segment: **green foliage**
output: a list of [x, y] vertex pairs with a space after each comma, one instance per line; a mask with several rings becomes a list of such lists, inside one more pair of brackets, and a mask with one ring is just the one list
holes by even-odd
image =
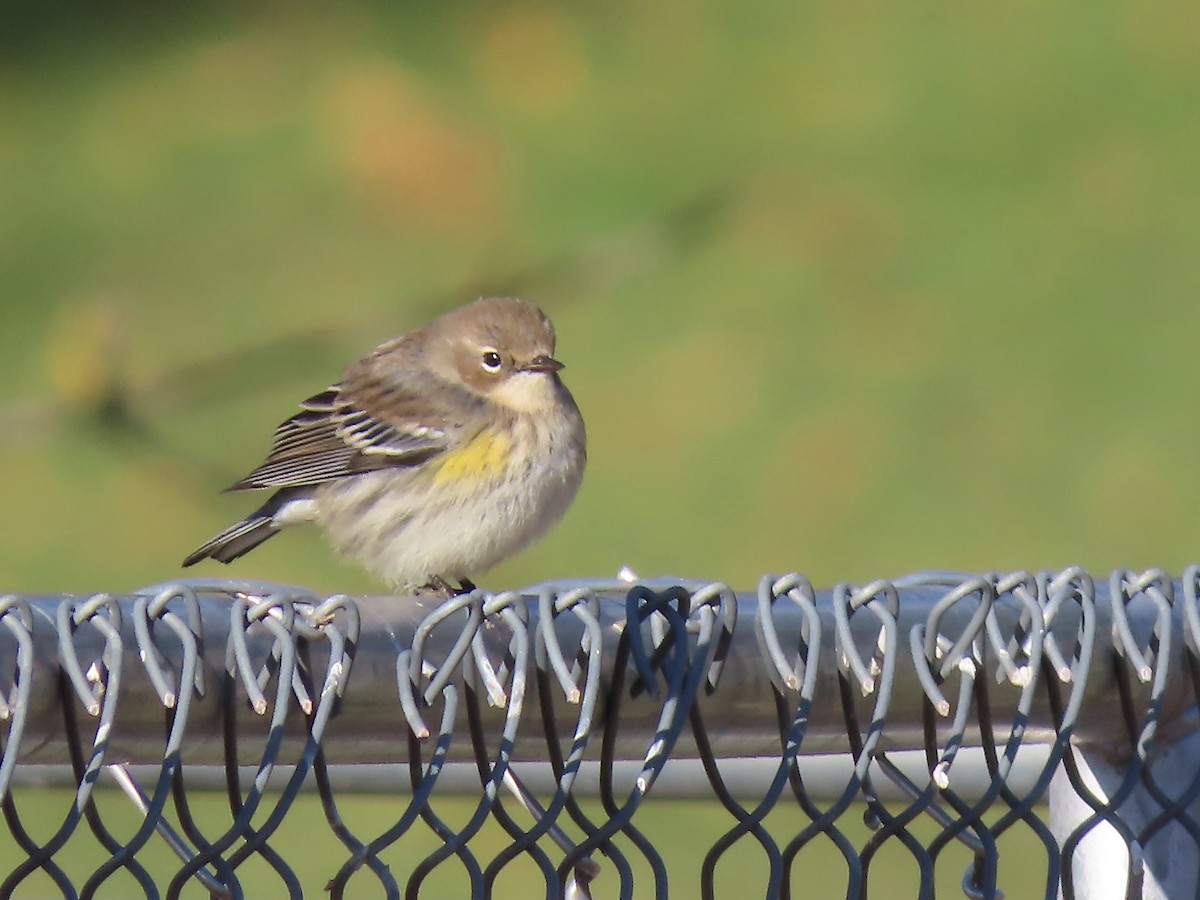
[[[550, 309], [593, 442], [590, 469], [577, 505], [550, 539], [484, 580], [496, 589], [557, 576], [610, 575], [624, 563], [643, 573], [717, 577], [746, 588], [762, 571], [804, 569], [818, 583], [926, 568], [1157, 565], [1177, 568], [1194, 557], [1189, 498], [1196, 494], [1193, 335], [1200, 324], [1196, 144], [1199, 64], [1185, 35], [1198, 16], [1186, 3], [1132, 12], [1123, 5], [850, 11], [838, 5], [724, 9], [675, 4], [573, 11], [528, 6], [468, 10], [372, 6], [301, 11], [224, 8], [212, 16], [83, 11], [69, 28], [48, 14], [14, 13], [0, 74], [0, 283], [5, 284], [0, 348], [9, 385], [0, 434], [9, 536], [0, 548], [0, 584], [23, 591], [121, 589], [175, 577], [181, 555], [249, 505], [217, 492], [259, 460], [273, 424], [362, 350], [478, 294], [519, 291]], [[357, 591], [374, 585], [299, 534], [273, 542], [237, 565], [235, 574]]]

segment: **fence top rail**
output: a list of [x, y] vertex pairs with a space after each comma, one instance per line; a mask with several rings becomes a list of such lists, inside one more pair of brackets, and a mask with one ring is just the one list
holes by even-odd
[[[680, 733], [664, 724], [681, 703], [704, 721], [710, 752], [719, 757], [778, 756], [794, 714], [804, 709], [804, 753], [923, 748], [1019, 742], [1050, 743], [1067, 731], [1075, 741], [1127, 746], [1192, 726], [1184, 712], [1193, 696], [1185, 661], [1200, 643], [1196, 568], [1177, 580], [1158, 570], [1096, 578], [1080, 568], [1048, 573], [927, 573], [815, 591], [803, 575], [764, 576], [755, 592], [735, 593], [723, 584], [674, 580], [638, 583], [571, 581], [494, 595], [479, 591], [445, 602], [429, 597], [323, 597], [289, 586], [231, 581], [179, 581], [122, 595], [0, 596], [0, 728], [7, 728], [0, 788], [17, 762], [58, 763], [87, 750], [101, 733], [108, 760], [159, 763], [175, 741], [191, 764], [227, 760], [234, 732], [238, 761], [253, 764], [273, 741], [276, 753], [297, 752], [315, 735], [329, 763], [397, 762], [439, 733], [465, 739], [471, 726], [458, 708], [466, 690], [483, 698], [478, 726], [490, 741], [509, 741], [514, 758], [545, 758], [548, 732], [565, 746], [582, 745], [581, 758], [641, 759]], [[470, 739], [452, 740], [449, 758], [472, 759]], [[677, 757], [697, 754], [687, 740], [673, 749]], [[985, 700], [986, 720], [973, 712]]]

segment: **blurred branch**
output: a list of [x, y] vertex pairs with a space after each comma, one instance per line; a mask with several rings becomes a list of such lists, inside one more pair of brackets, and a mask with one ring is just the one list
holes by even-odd
[[[81, 348], [76, 334], [52, 350], [58, 360], [72, 361], [76, 355], [90, 366], [98, 359], [108, 362], [100, 376], [88, 369], [89, 391], [67, 391], [60, 387], [52, 399], [10, 405], [1, 412], [0, 446], [48, 440], [67, 424], [88, 426], [98, 438], [128, 442], [151, 452], [167, 452], [200, 468], [207, 468], [158, 434], [151, 423], [159, 418], [154, 410], [197, 411], [225, 401], [232, 393], [253, 394], [307, 377], [326, 362], [333, 371], [344, 363], [344, 345], [352, 342], [352, 332], [368, 330], [380, 339], [417, 323], [410, 310], [443, 310], [478, 296], [512, 294], [534, 297], [555, 294], [572, 303], [615, 287], [669, 261], [674, 262], [697, 251], [718, 231], [732, 192], [726, 187], [701, 194], [653, 219], [628, 226], [597, 238], [578, 250], [545, 260], [513, 273], [477, 280], [447, 293], [414, 299], [404, 326], [390, 313], [333, 329], [282, 334], [230, 349], [204, 360], [167, 369], [145, 385], [135, 386], [124, 376], [117, 349], [89, 345]], [[85, 366], [70, 361], [72, 371]]]
[[414, 326], [423, 318], [410, 315], [413, 308], [434, 314], [481, 296], [516, 295], [537, 299], [539, 295], [558, 295], [570, 302], [614, 287], [653, 269], [665, 260], [674, 261], [696, 252], [716, 231], [729, 204], [730, 191], [721, 188], [693, 198], [653, 220], [637, 223], [600, 237], [579, 249], [532, 265], [518, 272], [475, 280], [449, 293], [413, 299], [404, 325], [391, 313], [331, 330], [291, 333], [243, 346], [212, 358], [168, 371], [142, 392], [144, 400], [169, 403], [172, 408], [197, 409], [225, 399], [231, 391], [254, 392], [310, 374], [314, 365], [327, 360], [333, 365], [343, 365], [342, 347], [351, 341], [351, 331], [369, 330], [377, 341]]

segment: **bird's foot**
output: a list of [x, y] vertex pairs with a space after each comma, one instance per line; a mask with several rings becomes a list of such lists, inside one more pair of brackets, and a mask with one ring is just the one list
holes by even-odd
[[454, 588], [447, 580], [440, 576], [434, 575], [427, 584], [423, 585], [419, 590], [426, 590], [438, 594], [447, 599], [471, 593], [477, 588], [470, 580], [461, 579], [458, 588]]

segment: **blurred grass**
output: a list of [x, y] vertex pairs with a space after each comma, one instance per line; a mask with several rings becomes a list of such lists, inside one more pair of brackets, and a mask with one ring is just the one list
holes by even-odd
[[[763, 571], [803, 570], [818, 584], [934, 568], [1162, 566], [1175, 571], [1194, 559], [1198, 370], [1193, 343], [1200, 323], [1200, 171], [1193, 162], [1200, 132], [1200, 7], [1181, 0], [980, 6], [702, 5], [664, 2], [596, 7], [368, 4], [309, 9], [222, 4], [193, 8], [5, 6], [0, 35], [0, 345], [6, 388], [0, 416], [6, 538], [0, 545], [0, 591], [122, 590], [175, 578], [182, 555], [247, 509], [247, 499], [217, 493], [259, 461], [273, 425], [362, 351], [478, 294], [517, 291], [544, 305], [557, 322], [567, 379], [588, 419], [591, 463], [579, 500], [548, 540], [481, 581], [494, 590], [561, 576], [609, 576], [626, 563], [644, 575], [711, 576], [748, 589]], [[197, 571], [288, 581], [327, 591], [378, 590], [363, 573], [335, 559], [311, 533], [276, 540], [232, 568]]]
[[[626, 562], [642, 573], [712, 576], [746, 587], [764, 570], [805, 569], [818, 583], [926, 568], [1182, 565], [1193, 558], [1189, 496], [1196, 494], [1193, 334], [1200, 323], [1196, 146], [1200, 64], [1182, 35], [1200, 14], [1182, 2], [1133, 13], [1120, 4], [852, 11], [831, 4], [745, 11], [667, 3], [648, 9], [464, 8], [259, 11], [221, 5], [209, 16], [126, 7], [82, 13], [71, 28], [29, 10], [6, 33], [0, 80], [0, 281], [6, 286], [0, 344], [9, 384], [0, 457], [12, 478], [4, 509], [21, 530], [0, 548], [4, 587], [21, 590], [120, 589], [173, 577], [181, 555], [247, 507], [216, 492], [259, 460], [273, 424], [362, 350], [478, 294], [518, 290], [550, 309], [591, 434], [591, 468], [576, 507], [550, 539], [486, 580], [496, 589], [560, 575], [609, 575]], [[339, 590], [373, 586], [302, 535], [275, 541], [231, 571]]]
[[[673, 896], [698, 896], [702, 854], [736, 823], [717, 803], [681, 800], [650, 801], [637, 812], [636, 825], [665, 862]], [[268, 844], [294, 870], [302, 885], [316, 894], [349, 854], [329, 829], [315, 795], [308, 795], [293, 806]], [[1000, 886], [1010, 897], [1042, 896], [1045, 883], [1045, 850], [1027, 828], [1019, 827], [999, 840], [1002, 858]], [[797, 857], [791, 871], [793, 891], [805, 896], [840, 896], [846, 894], [847, 865], [830, 839], [818, 834]], [[766, 858], [753, 837], [744, 837], [724, 854], [715, 871], [716, 896], [764, 896], [767, 883]], [[876, 855], [867, 872], [871, 896], [906, 897], [918, 894], [919, 874], [914, 860], [894, 839]], [[15, 797], [21, 820], [40, 844], [52, 835], [73, 802], [74, 792], [44, 788], [18, 790]], [[361, 837], [382, 834], [403, 814], [409, 799], [359, 794], [338, 798], [347, 826]], [[402, 885], [413, 870], [442, 843], [420, 820], [380, 857]], [[55, 857], [73, 883], [80, 885], [110, 856], [82, 830]], [[96, 805], [105, 824], [120, 841], [130, 839], [141, 821], [124, 796], [110, 787], [96, 790]], [[189, 794], [190, 810], [201, 831], [213, 840], [230, 824], [226, 798], [216, 792]], [[532, 896], [543, 880], [533, 863], [523, 857], [513, 861], [496, 883], [497, 897]], [[972, 857], [955, 843], [938, 856], [935, 870], [937, 893], [956, 896]], [[466, 896], [470, 884], [462, 866], [452, 858], [429, 873], [421, 894], [435, 897]], [[165, 889], [181, 865], [156, 834], [136, 856], [157, 884]], [[781, 849], [809, 823], [792, 804], [781, 804], [763, 823]], [[282, 882], [262, 860], [253, 857], [237, 871], [244, 887], [258, 897], [282, 890]], [[650, 895], [654, 874], [627, 837], [619, 835], [615, 843], [631, 865], [637, 898]], [[491, 820], [471, 841], [471, 850], [484, 864], [512, 843], [510, 838]], [[431, 803], [435, 814], [453, 828], [463, 828], [472, 817], [476, 800], [451, 796]], [[850, 844], [862, 851], [873, 835], [864, 823], [865, 807], [852, 806], [835, 823]], [[369, 871], [362, 870], [349, 881], [345, 896], [351, 900], [384, 894]], [[602, 872], [592, 886], [597, 896], [616, 896], [618, 872], [603, 855], [596, 855]], [[115, 874], [96, 895], [100, 899], [125, 897], [136, 886], [127, 874]], [[908, 828], [912, 837], [927, 846], [941, 831], [930, 819], [918, 818]], [[52, 884], [45, 875], [30, 876], [14, 899], [39, 897]], [[14, 861], [20, 852], [7, 833], [0, 833], [0, 860]], [[583, 811], [595, 821], [605, 818], [598, 802], [583, 802]], [[181, 894], [184, 898], [205, 896], [194, 883]], [[513, 811], [519, 822], [529, 824], [519, 811]], [[555, 847], [543, 847], [557, 861]]]
[[[362, 349], [478, 293], [518, 288], [553, 311], [592, 438], [592, 468], [577, 506], [551, 540], [492, 576], [497, 587], [560, 574], [608, 574], [625, 562], [644, 572], [713, 575], [745, 586], [765, 569], [803, 568], [820, 581], [930, 567], [1180, 565], [1191, 557], [1186, 527], [1196, 420], [1184, 412], [1197, 383], [1189, 353], [1199, 269], [1188, 249], [1197, 237], [1194, 60], [1175, 33], [1197, 14], [1182, 3], [1136, 18], [1119, 6], [859, 13], [818, 6], [738, 14], [671, 6], [570, 13], [532, 5], [414, 14], [373, 8], [268, 15], [225, 6], [216, 17], [119, 15], [72, 34], [32, 19], [0, 71], [0, 274], [8, 288], [1, 346], [14, 383], [1, 454], [22, 481], [5, 507], [31, 537], [0, 549], [8, 586], [29, 590], [119, 588], [170, 577], [176, 556], [245, 507], [215, 491], [258, 459], [273, 423]], [[300, 539], [276, 542], [238, 566], [244, 573], [357, 590], [369, 583]], [[672, 215], [713, 197], [697, 230]]]

